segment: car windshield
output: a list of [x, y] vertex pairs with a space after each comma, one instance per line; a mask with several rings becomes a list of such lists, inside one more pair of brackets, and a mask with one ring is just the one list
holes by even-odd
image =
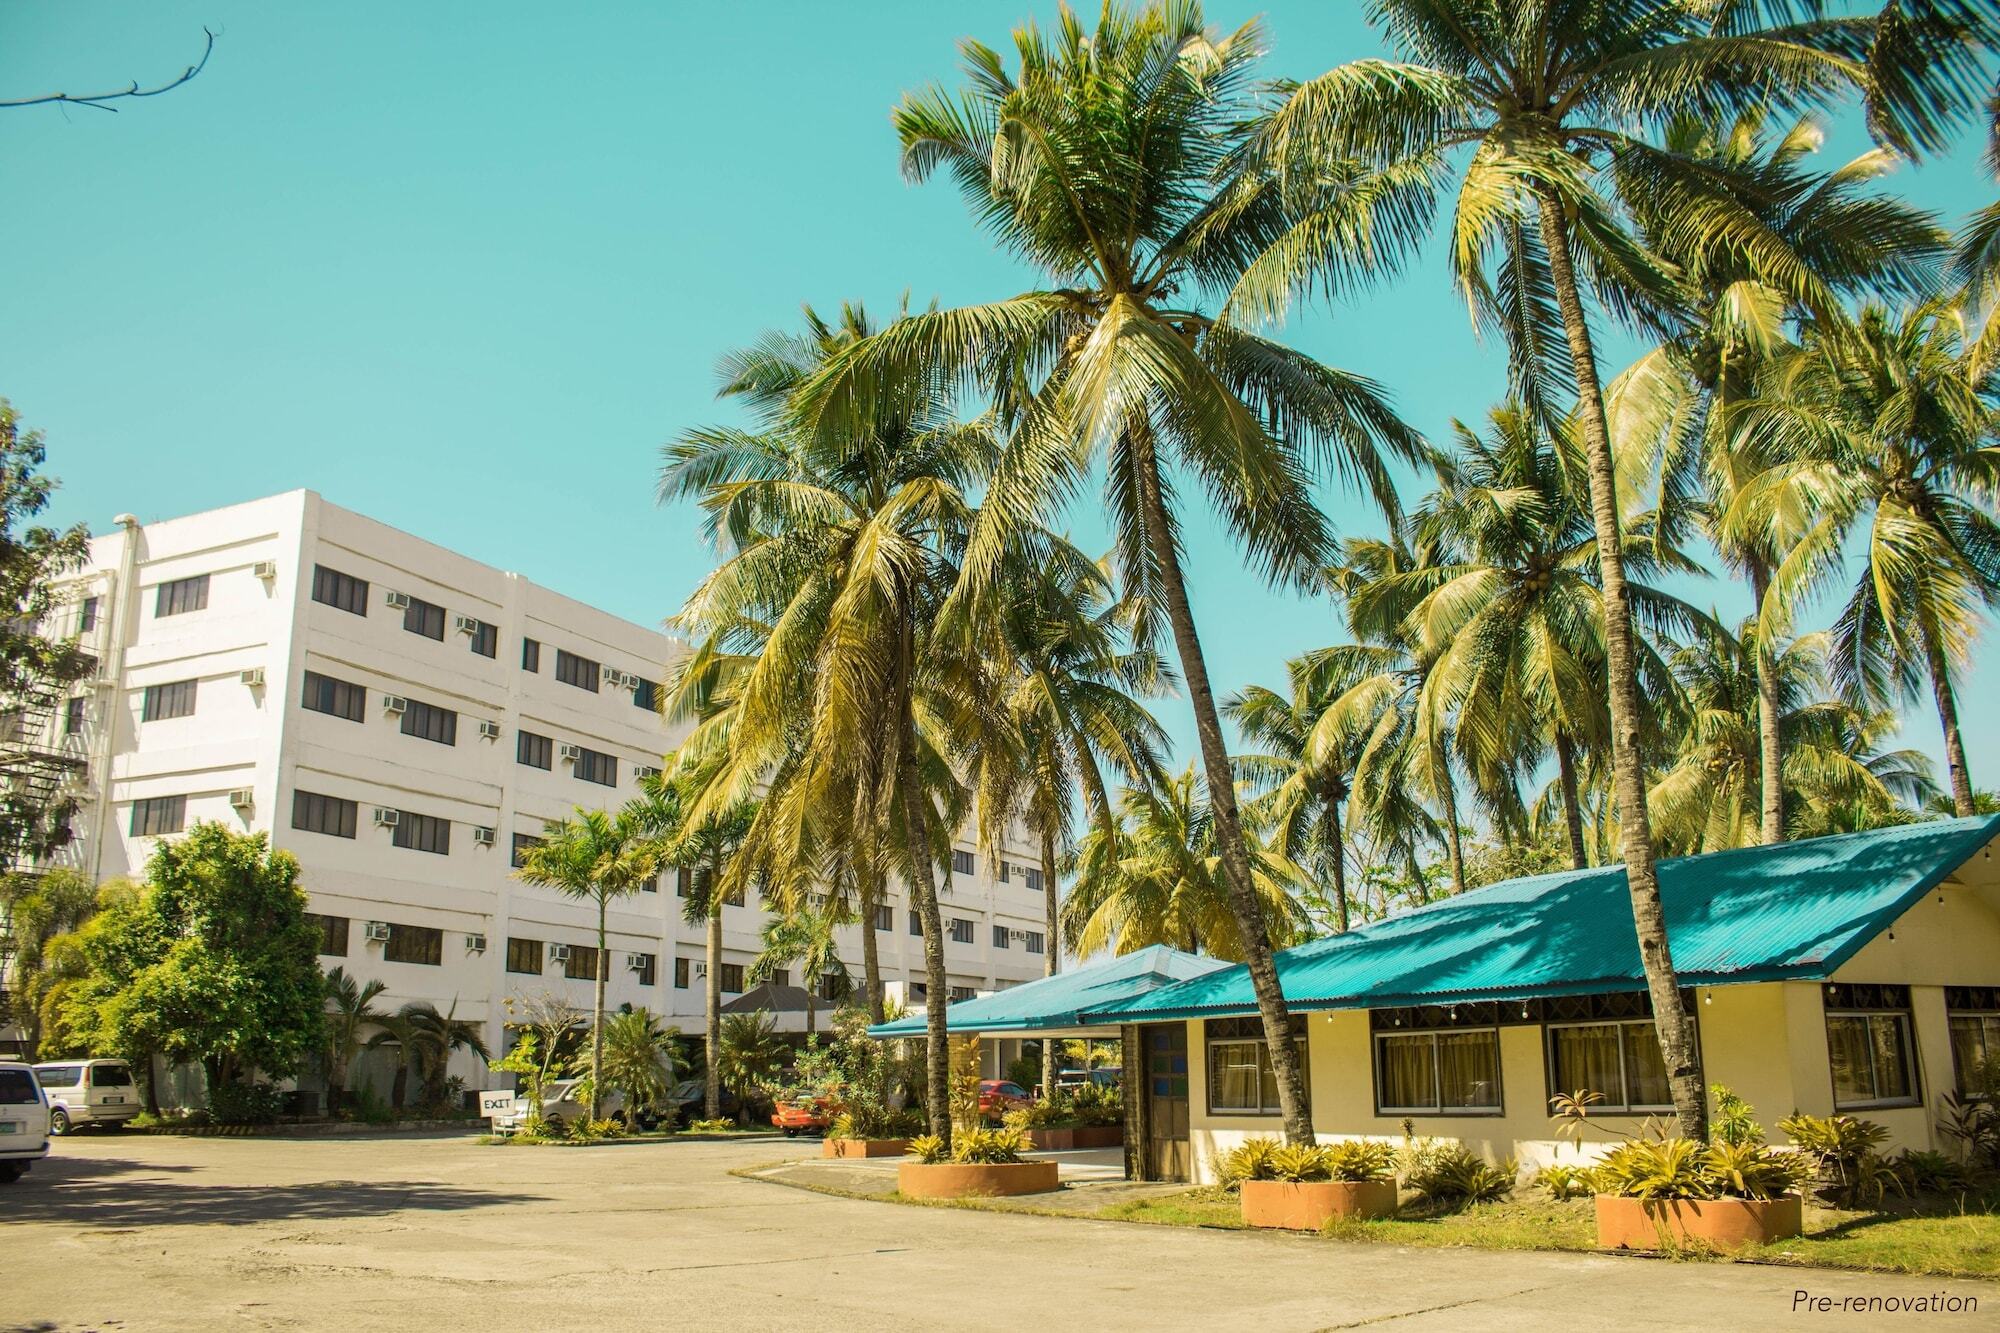
[[93, 1065], [90, 1075], [91, 1087], [130, 1087], [134, 1081], [127, 1065]]
[[0, 1105], [38, 1105], [40, 1098], [35, 1079], [26, 1069], [0, 1069]]

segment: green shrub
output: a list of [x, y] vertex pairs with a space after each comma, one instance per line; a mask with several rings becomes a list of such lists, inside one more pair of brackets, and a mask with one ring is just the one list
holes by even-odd
[[1846, 1115], [1819, 1117], [1795, 1113], [1777, 1126], [1812, 1163], [1813, 1169], [1810, 1183], [1815, 1192], [1829, 1201], [1845, 1207], [1870, 1207], [1880, 1203], [1887, 1193], [1907, 1194], [1907, 1187], [1896, 1166], [1881, 1157], [1878, 1150], [1888, 1137], [1888, 1130], [1880, 1124]]
[[1598, 1180], [1594, 1168], [1574, 1165], [1551, 1164], [1538, 1169], [1531, 1181], [1558, 1201], [1590, 1196], [1598, 1192]]
[[275, 1123], [282, 1105], [282, 1094], [270, 1083], [221, 1083], [209, 1089], [209, 1112], [216, 1123], [226, 1125], [263, 1125]]
[[1708, 1144], [1678, 1136], [1656, 1134], [1627, 1141], [1616, 1148], [1593, 1170], [1597, 1186], [1604, 1192], [1632, 1198], [1655, 1200], [1734, 1198], [1770, 1199], [1791, 1191], [1812, 1168], [1801, 1154], [1779, 1150], [1758, 1142]]
[[1923, 1150], [1905, 1152], [1898, 1161], [1899, 1173], [1914, 1191], [1939, 1193], [1960, 1193], [1977, 1184], [1975, 1173], [1958, 1160], [1942, 1152]]
[[1496, 1166], [1457, 1143], [1426, 1154], [1405, 1177], [1405, 1183], [1418, 1194], [1435, 1203], [1454, 1206], [1497, 1199], [1511, 1193], [1517, 1172], [1513, 1159], [1506, 1159]]
[[1025, 1136], [1020, 1130], [975, 1128], [956, 1131], [948, 1151], [940, 1136], [927, 1134], [911, 1140], [906, 1153], [925, 1164], [957, 1163], [962, 1164], [993, 1165], [1018, 1163], [1028, 1144]]
[[828, 1137], [852, 1139], [889, 1139], [908, 1138], [923, 1132], [926, 1127], [922, 1113], [914, 1108], [891, 1109], [867, 1102], [846, 1106], [829, 1124]]
[[1710, 1123], [1710, 1140], [1715, 1143], [1732, 1145], [1760, 1144], [1765, 1141], [1764, 1131], [1755, 1116], [1754, 1107], [1723, 1085], [1711, 1085], [1710, 1092], [1714, 1100], [1714, 1110]]
[[924, 1164], [940, 1164], [950, 1160], [950, 1152], [941, 1136], [933, 1134], [926, 1134], [911, 1140], [906, 1150], [906, 1154], [914, 1157]]
[[1023, 1055], [1009, 1062], [1006, 1067], [1004, 1077], [1025, 1089], [1035, 1089], [1042, 1081], [1042, 1062], [1038, 1057]]
[[740, 1127], [734, 1120], [724, 1117], [713, 1119], [698, 1119], [690, 1122], [686, 1130], [692, 1133], [720, 1133], [732, 1131]]
[[1003, 1115], [1003, 1122], [1007, 1127], [1020, 1130], [1070, 1128], [1079, 1123], [1074, 1105], [1066, 1094], [1059, 1093], [1052, 1097], [1017, 1107]]
[[1275, 1179], [1271, 1163], [1272, 1154], [1282, 1146], [1279, 1140], [1265, 1135], [1248, 1139], [1226, 1153], [1217, 1155], [1213, 1160], [1213, 1168], [1219, 1184], [1224, 1189], [1234, 1190], [1243, 1180]]

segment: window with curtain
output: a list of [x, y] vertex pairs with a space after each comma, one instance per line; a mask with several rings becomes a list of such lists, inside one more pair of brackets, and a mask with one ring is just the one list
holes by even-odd
[[1585, 1090], [1600, 1093], [1603, 1099], [1594, 1109], [1604, 1112], [1668, 1110], [1673, 1106], [1663, 1058], [1651, 1020], [1547, 1026], [1546, 1032], [1550, 1090], [1552, 1094]]
[[1835, 1107], [1840, 1110], [1917, 1104], [1919, 1100], [1914, 1070], [1912, 1030], [1907, 986], [1853, 984], [1827, 986], [1825, 991], [1826, 1025]]
[[[1280, 1110], [1276, 1079], [1264, 1037], [1261, 1018], [1208, 1019], [1204, 1030], [1207, 1053], [1209, 1114], [1278, 1115]], [[1309, 1094], [1304, 1016], [1292, 1018], [1295, 1050]]]
[[2000, 1078], [2000, 987], [1947, 987], [1946, 994], [1949, 1038], [1952, 1051], [1955, 1085], [1960, 1096], [1969, 1098], [1989, 1096], [1990, 1079]]
[[1502, 1107], [1497, 1027], [1459, 1030], [1377, 1033], [1376, 1100], [1379, 1114], [1498, 1114]]

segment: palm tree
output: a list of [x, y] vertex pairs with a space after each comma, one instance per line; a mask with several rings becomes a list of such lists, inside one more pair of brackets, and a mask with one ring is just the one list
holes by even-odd
[[[1240, 962], [1250, 954], [1225, 878], [1212, 803], [1193, 764], [1159, 789], [1126, 788], [1117, 799], [1118, 822], [1110, 828], [1093, 828], [1079, 843], [1075, 881], [1063, 908], [1065, 940], [1080, 958], [1107, 949], [1118, 955], [1159, 944]], [[1265, 946], [1276, 951], [1306, 936], [1310, 924], [1296, 893], [1304, 876], [1300, 868], [1252, 839], [1249, 850]]]
[[414, 1002], [404, 1005], [398, 1013], [408, 1045], [405, 1052], [406, 1062], [414, 1066], [422, 1091], [422, 1105], [435, 1108], [443, 1105], [451, 1055], [460, 1050], [470, 1051], [484, 1064], [492, 1059], [478, 1024], [455, 1018], [455, 1001], [449, 1010], [441, 1012], [430, 1002]]
[[547, 825], [543, 841], [525, 850], [517, 876], [525, 882], [555, 889], [563, 895], [593, 903], [596, 909], [596, 961], [592, 1018], [590, 1118], [599, 1119], [606, 983], [609, 959], [606, 921], [609, 901], [634, 894], [657, 877], [660, 866], [659, 850], [640, 813], [629, 807], [614, 814], [603, 810], [585, 810], [579, 807], [568, 820]]
[[1015, 72], [999, 52], [970, 39], [960, 45], [969, 81], [959, 95], [937, 86], [907, 96], [894, 112], [907, 177], [951, 176], [997, 241], [1046, 276], [1049, 286], [988, 305], [916, 315], [843, 352], [808, 385], [796, 406], [806, 428], [834, 435], [885, 398], [973, 386], [993, 395], [1010, 433], [973, 533], [950, 615], [976, 621], [1006, 595], [1004, 571], [1021, 527], [1068, 498], [1101, 452], [1120, 571], [1131, 594], [1171, 628], [1214, 805], [1217, 846], [1273, 1061], [1288, 1138], [1311, 1139], [1285, 1003], [1268, 950], [1217, 705], [1186, 591], [1174, 471], [1206, 491], [1262, 576], [1285, 586], [1310, 587], [1327, 555], [1328, 531], [1309, 491], [1309, 472], [1323, 466], [1365, 486], [1386, 511], [1396, 506], [1390, 458], [1416, 459], [1424, 450], [1370, 382], [1332, 369], [1216, 314], [1252, 257], [1286, 228], [1306, 195], [1349, 214], [1350, 234], [1383, 191], [1345, 179], [1311, 192], [1240, 172], [1262, 35], [1254, 23], [1225, 35], [1207, 29], [1197, 4], [1156, 2], [1134, 10], [1107, 3], [1093, 32], [1065, 9], [1050, 34], [1027, 24], [1014, 33]]
[[762, 949], [748, 971], [752, 982], [770, 982], [777, 972], [797, 965], [806, 999], [806, 1033], [816, 1033], [816, 987], [830, 978], [843, 986], [850, 980], [847, 965], [839, 958], [836, 930], [855, 919], [838, 901], [821, 894], [818, 899], [797, 910], [771, 917], [762, 931]]
[[1836, 681], [1858, 704], [1872, 709], [1915, 697], [1927, 678], [1944, 735], [1949, 782], [1959, 815], [1973, 814], [1972, 785], [1958, 719], [1956, 672], [1967, 660], [1985, 608], [2000, 600], [2000, 532], [1991, 510], [2000, 493], [2000, 456], [1989, 446], [2000, 428], [2000, 367], [1977, 368], [1967, 354], [1959, 310], [1936, 300], [1896, 317], [1871, 304], [1849, 329], [1813, 328], [1798, 351], [1780, 360], [1742, 411], [1746, 430], [1766, 434], [1785, 457], [1747, 488], [1732, 519], [1753, 530], [1802, 532], [1773, 576], [1772, 597], [1795, 606], [1843, 574], [1843, 554], [1857, 534], [1864, 542], [1859, 568], [1834, 627], [1830, 658]]
[[657, 1017], [644, 1008], [624, 1009], [607, 1017], [604, 1027], [603, 1075], [607, 1086], [624, 1095], [624, 1115], [629, 1128], [641, 1114], [667, 1101], [678, 1075], [678, 1029], [663, 1026]]
[[738, 1099], [740, 1119], [747, 1122], [749, 1105], [757, 1090], [774, 1078], [782, 1066], [788, 1047], [776, 1030], [775, 1019], [767, 1012], [754, 1012], [724, 1016], [717, 1064], [722, 1081]]
[[347, 1093], [347, 1076], [352, 1061], [363, 1045], [362, 1030], [382, 1019], [383, 1012], [374, 1008], [372, 1002], [387, 990], [386, 984], [377, 979], [362, 983], [345, 972], [344, 966], [337, 966], [325, 975], [325, 988], [328, 1010], [324, 1054], [327, 1072], [329, 1112], [338, 1110]]
[[[2000, 199], [1973, 215], [1959, 234], [1954, 257], [1954, 275], [1963, 285], [1967, 317], [1982, 320], [1981, 332], [1970, 353], [1975, 370], [1984, 370], [2000, 363], [2000, 279]], [[2000, 91], [1995, 92], [1987, 107], [1990, 126], [1986, 163], [1989, 173], [2000, 178]]]
[[[1647, 143], [1638, 130], [1682, 118], [1730, 114], [1758, 103], [1788, 111], [1857, 87], [1866, 92], [1877, 131], [1920, 142], [1957, 91], [1938, 87], [1964, 67], [1941, 60], [1929, 80], [1885, 49], [1875, 72], [1863, 65], [1877, 30], [1869, 19], [1820, 19], [1791, 26], [1765, 26], [1763, 8], [1686, 0], [1611, 7], [1568, 0], [1373, 0], [1368, 15], [1410, 59], [1353, 61], [1298, 86], [1269, 121], [1258, 146], [1294, 176], [1310, 180], [1357, 164], [1413, 175], [1439, 191], [1462, 160], [1451, 244], [1456, 277], [1477, 316], [1508, 336], [1521, 398], [1547, 417], [1572, 388], [1600, 564], [1612, 764], [1623, 853], [1638, 939], [1680, 1125], [1690, 1137], [1705, 1137], [1706, 1097], [1692, 1023], [1681, 1009], [1660, 896], [1646, 795], [1639, 655], [1627, 582], [1615, 466], [1586, 297], [1646, 328], [1667, 333], [1683, 318], [1682, 297], [1671, 268], [1637, 242], [1604, 185], [1678, 219], [1703, 244], [1767, 253], [1777, 246], [1728, 173]], [[1281, 308], [1287, 296], [1326, 274], [1309, 250], [1279, 246], [1255, 276], [1253, 308]], [[1436, 204], [1427, 196], [1412, 205], [1426, 216]]]

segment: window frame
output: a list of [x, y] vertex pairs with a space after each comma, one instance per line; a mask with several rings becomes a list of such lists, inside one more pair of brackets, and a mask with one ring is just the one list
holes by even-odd
[[[383, 945], [383, 962], [419, 966], [442, 966], [443, 931], [441, 927], [430, 927], [391, 922], [390, 937]], [[399, 950], [405, 954], [414, 956], [394, 956]]]
[[548, 772], [553, 771], [555, 749], [553, 738], [521, 728], [517, 728], [516, 764]]
[[521, 669], [529, 673], [539, 674], [541, 641], [527, 636], [522, 636]]
[[210, 575], [204, 573], [159, 583], [156, 587], [154, 618], [158, 619], [205, 610], [208, 606]]
[[[358, 723], [365, 722], [367, 693], [366, 687], [309, 669], [304, 672], [300, 702], [302, 709]], [[329, 706], [318, 706], [323, 702]]]
[[572, 764], [571, 774], [575, 779], [606, 787], [617, 787], [617, 756], [578, 745], [576, 758]]
[[[450, 855], [450, 832], [452, 820], [400, 809], [398, 821], [392, 831], [392, 845], [399, 849], [446, 856]], [[420, 837], [418, 829], [423, 828], [424, 832]]]
[[497, 661], [498, 639], [498, 626], [482, 619], [475, 619], [473, 632], [468, 637], [468, 646], [471, 653]]
[[399, 730], [403, 735], [447, 746], [456, 746], [458, 711], [413, 698], [407, 698], [399, 722]]
[[[295, 788], [291, 827], [295, 830], [354, 840], [358, 837], [358, 801]], [[321, 817], [319, 823], [310, 822], [315, 813]], [[329, 820], [324, 817], [330, 813], [338, 816]]]
[[596, 981], [603, 966], [602, 954], [595, 945], [570, 944], [567, 949], [564, 965], [564, 978], [571, 980]]
[[369, 581], [316, 563], [310, 597], [312, 601], [364, 618], [368, 616], [368, 599], [370, 588]]
[[692, 975], [692, 960], [681, 956], [675, 956], [674, 961], [673, 977], [672, 984], [673, 988], [685, 990], [691, 988]]
[[559, 682], [595, 694], [601, 692], [602, 663], [557, 647], [553, 677]]
[[[1455, 1025], [1371, 1031], [1371, 1066], [1374, 1112], [1378, 1117], [1441, 1118], [1504, 1118], [1506, 1098], [1502, 1050], [1499, 1037], [1500, 1025]], [[1491, 1107], [1445, 1106], [1443, 1102], [1440, 1038], [1465, 1033], [1485, 1034], [1491, 1038], [1497, 1099]], [[1387, 1040], [1429, 1037], [1432, 1093], [1436, 1104], [1428, 1107], [1389, 1105], [1383, 1102], [1383, 1053]]]
[[950, 919], [948, 928], [950, 940], [955, 943], [972, 944], [976, 939], [976, 923], [972, 918], [954, 917]]
[[635, 952], [633, 956], [642, 960], [642, 966], [635, 969], [627, 968], [636, 978], [638, 986], [657, 986], [658, 960], [656, 953]]
[[743, 994], [745, 984], [744, 965], [739, 963], [720, 963], [719, 968], [718, 979], [721, 992], [731, 994]]
[[992, 923], [992, 947], [1001, 950], [1009, 950], [1009, 928], [999, 923]]
[[1960, 1047], [1955, 1035], [1961, 1023], [1976, 1024], [1980, 1049], [1977, 1059], [1985, 1063], [2000, 1061], [2000, 987], [1947, 986], [1945, 990], [1946, 1025], [1947, 1040], [1951, 1049], [1954, 1089], [1962, 1100], [1983, 1102], [1989, 1099], [1968, 1086], [1968, 1070], [1961, 1058]]
[[408, 604], [403, 610], [402, 627], [405, 631], [442, 643], [445, 639], [447, 622], [446, 608], [413, 595], [405, 594]]
[[544, 844], [547, 840], [543, 836], [523, 833], [516, 831], [511, 835], [510, 868], [519, 869], [524, 865], [523, 855], [525, 851]]
[[878, 904], [874, 909], [874, 916], [873, 929], [877, 932], [894, 932], [894, 916], [893, 907], [888, 904]]
[[[1837, 983], [1824, 987], [1821, 992], [1823, 1012], [1822, 1027], [1827, 1049], [1829, 1087], [1835, 1112], [1920, 1107], [1924, 1104], [1921, 1074], [1916, 1047], [1916, 1029], [1907, 986], [1844, 986]], [[1842, 1100], [1835, 1065], [1834, 1022], [1859, 1020], [1867, 1025], [1870, 1085], [1879, 1091], [1881, 1083], [1872, 1031], [1874, 1020], [1890, 1019], [1898, 1029], [1904, 1076], [1910, 1092], [1901, 1097]], [[1899, 991], [1901, 1004], [1887, 1003], [1886, 996]]]
[[[130, 837], [165, 837], [184, 832], [186, 825], [186, 794], [170, 794], [161, 796], [135, 798], [132, 803], [128, 827]], [[171, 811], [172, 827], [152, 828], [156, 815], [163, 815]]]
[[1555, 1049], [1555, 1038], [1558, 1031], [1598, 1027], [1617, 1029], [1621, 1100], [1611, 1101], [1605, 1089], [1589, 1089], [1606, 1097], [1590, 1107], [1593, 1114], [1634, 1115], [1656, 1115], [1674, 1112], [1673, 1102], [1644, 1103], [1631, 1101], [1632, 1074], [1629, 1066], [1625, 1027], [1644, 1028], [1649, 1039], [1657, 1042], [1657, 1026], [1651, 1017], [1641, 1019], [1629, 1018], [1586, 1019], [1544, 1023], [1543, 1028], [1543, 1060], [1550, 1096], [1575, 1092], [1576, 1088], [1562, 1086], [1557, 1079]]
[[[546, 965], [545, 942], [541, 940], [510, 936], [507, 939], [503, 967], [505, 973], [517, 975], [542, 975]], [[531, 960], [534, 966], [517, 965]]]
[[193, 716], [196, 710], [198, 697], [198, 677], [184, 680], [157, 683], [142, 687], [141, 723], [178, 719]]
[[[1272, 1070], [1267, 1043], [1262, 1034], [1261, 1018], [1204, 1019], [1202, 1034], [1204, 1081], [1204, 1105], [1209, 1116], [1258, 1118], [1282, 1116], [1282, 1110], [1275, 1095], [1268, 1108], [1262, 1104], [1263, 1083]], [[1218, 1048], [1240, 1047], [1254, 1048], [1258, 1072], [1256, 1083], [1259, 1095], [1258, 1108], [1221, 1106], [1217, 1104], [1218, 1081], [1215, 1075], [1215, 1053]], [[1307, 1115], [1311, 1106], [1308, 1028], [1304, 1014], [1292, 1016], [1292, 1041], [1297, 1051]]]
[[951, 873], [969, 876], [977, 876], [977, 859], [973, 852], [955, 848], [952, 852]]
[[[305, 915], [309, 923], [316, 925], [320, 933], [318, 957], [349, 957], [351, 919], [345, 916], [308, 912]], [[330, 947], [337, 941], [338, 949]]]

